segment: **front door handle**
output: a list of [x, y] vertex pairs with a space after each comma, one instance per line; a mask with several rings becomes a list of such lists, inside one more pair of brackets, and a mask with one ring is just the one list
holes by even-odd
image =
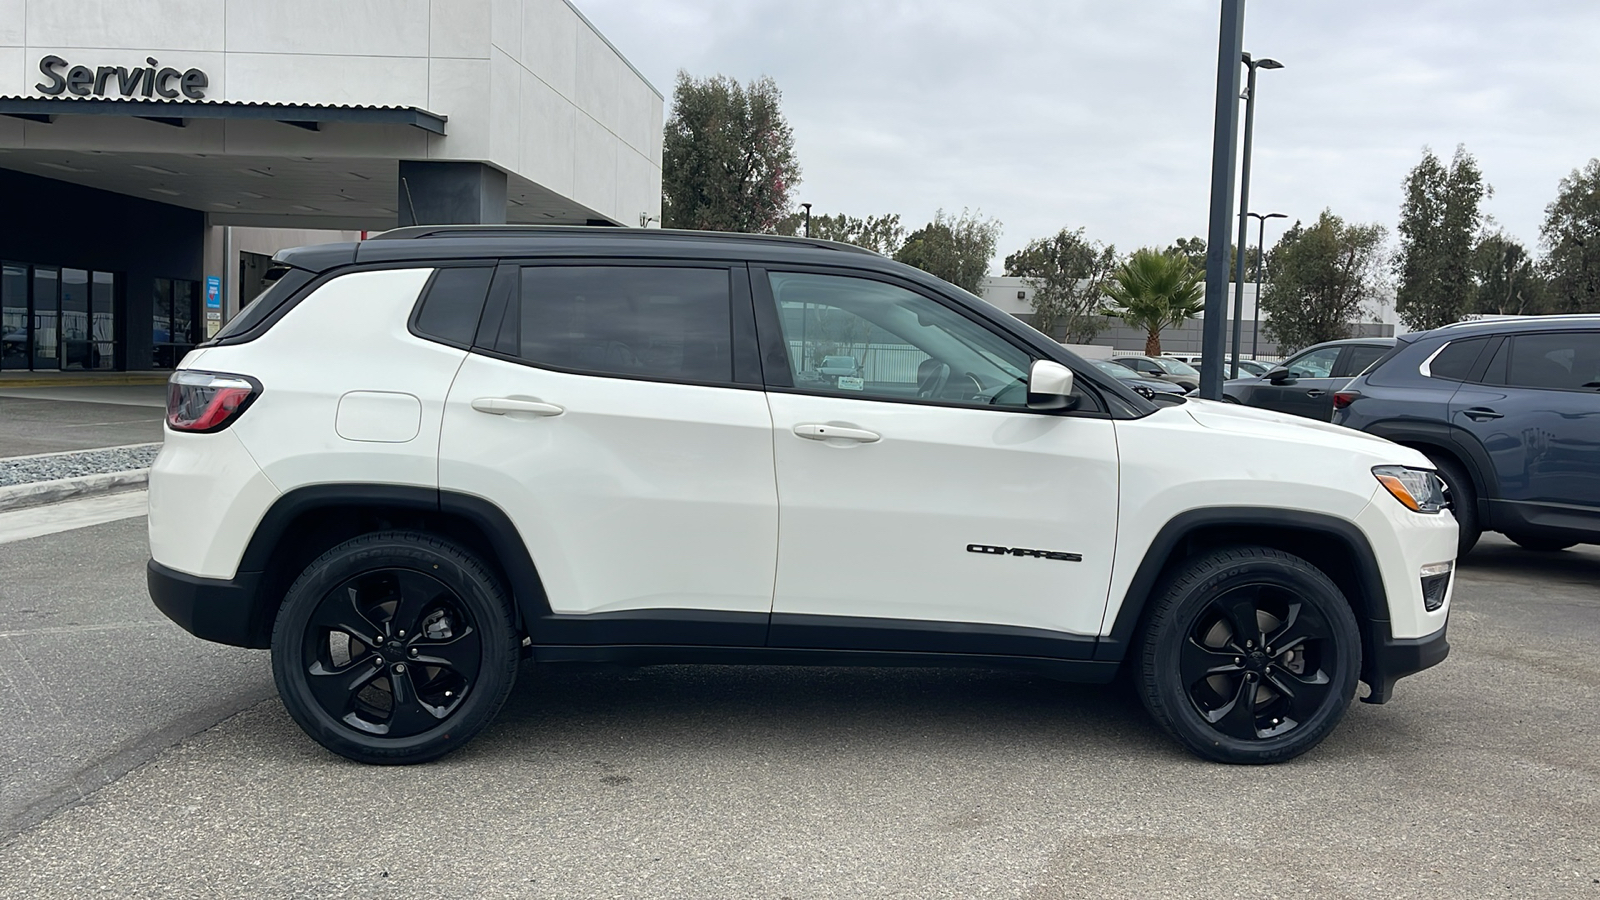
[[878, 442], [882, 435], [863, 429], [827, 424], [800, 424], [793, 427], [793, 433], [797, 436], [805, 439], [822, 441], [839, 440], [867, 443]]
[[1306, 396], [1310, 398], [1318, 398], [1326, 394], [1325, 390], [1313, 388], [1306, 392]]
[[1475, 422], [1479, 422], [1502, 418], [1503, 415], [1491, 409], [1483, 407], [1475, 407], [1464, 410], [1464, 414]]
[[508, 398], [478, 398], [471, 401], [471, 407], [477, 411], [495, 415], [504, 415], [510, 413], [521, 413], [544, 417], [560, 416], [565, 409], [558, 405], [539, 401]]

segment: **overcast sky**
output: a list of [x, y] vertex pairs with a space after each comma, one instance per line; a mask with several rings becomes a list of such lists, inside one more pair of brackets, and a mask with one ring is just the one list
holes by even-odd
[[[777, 80], [804, 176], [795, 200], [812, 202], [814, 213], [899, 213], [910, 229], [930, 220], [936, 209], [976, 208], [1004, 223], [999, 256], [1068, 225], [1125, 251], [1206, 233], [1219, 0], [621, 0], [574, 0], [601, 31], [670, 101], [676, 72]], [[1325, 206], [1348, 219], [1383, 224], [1393, 237], [1404, 177], [1428, 145], [1445, 158], [1461, 143], [1476, 156], [1495, 193], [1485, 208], [1503, 228], [1532, 247], [1559, 179], [1600, 153], [1600, 3], [1586, 0], [1248, 0], [1244, 49], [1287, 66], [1259, 74], [1251, 208], [1310, 220]]]

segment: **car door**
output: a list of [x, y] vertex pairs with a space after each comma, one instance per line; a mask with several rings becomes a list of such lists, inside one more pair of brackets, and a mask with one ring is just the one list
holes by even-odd
[[[869, 650], [934, 651], [1074, 657], [1091, 654], [1105, 605], [1117, 522], [1118, 466], [1113, 423], [1081, 384], [1078, 412], [1051, 415], [1027, 409], [1025, 388], [1031, 353], [954, 304], [890, 277], [826, 271], [752, 271], [773, 423], [781, 527], [770, 646]], [[835, 385], [798, 379], [799, 361], [833, 348], [864, 361], [859, 380]]]
[[532, 628], [539, 644], [665, 643], [759, 645], [765, 640], [776, 557], [777, 511], [770, 417], [761, 384], [744, 266], [575, 262], [500, 266], [474, 347], [458, 371], [445, 409], [440, 448], [440, 488], [487, 498], [505, 511], [524, 540], [541, 579], [552, 614]]
[[1504, 336], [1480, 375], [1460, 387], [1450, 402], [1450, 422], [1483, 448], [1493, 466], [1499, 489], [1499, 501], [1518, 505], [1511, 518], [1558, 527], [1600, 528], [1600, 388], [1600, 331], [1532, 331]]
[[1289, 371], [1289, 377], [1279, 382], [1264, 381], [1251, 392], [1249, 401], [1251, 405], [1324, 421], [1332, 420], [1332, 392], [1349, 379], [1332, 377], [1344, 347], [1337, 345], [1312, 349], [1292, 358], [1284, 364]]

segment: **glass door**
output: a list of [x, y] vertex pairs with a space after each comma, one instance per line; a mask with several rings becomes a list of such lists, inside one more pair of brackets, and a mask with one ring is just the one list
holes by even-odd
[[94, 349], [93, 356], [95, 363], [94, 368], [109, 369], [114, 366], [115, 347], [114, 319], [115, 275], [105, 272], [93, 272], [91, 292], [90, 335]]
[[62, 369], [96, 369], [96, 351], [90, 338], [90, 285], [89, 272], [83, 269], [63, 268], [61, 274], [60, 360]]
[[28, 271], [25, 265], [10, 262], [0, 263], [0, 369], [30, 369], [29, 334]]
[[33, 277], [33, 331], [33, 369], [60, 369], [59, 346], [59, 270], [53, 268], [35, 267]]

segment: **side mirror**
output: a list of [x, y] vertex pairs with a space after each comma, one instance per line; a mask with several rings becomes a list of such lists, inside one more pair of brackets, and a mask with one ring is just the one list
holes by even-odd
[[1295, 377], [1289, 368], [1285, 366], [1278, 366], [1269, 370], [1264, 376], [1270, 383], [1277, 384], [1282, 384], [1294, 381]]
[[1026, 401], [1028, 408], [1038, 410], [1056, 410], [1073, 409], [1077, 404], [1078, 397], [1072, 396], [1074, 377], [1072, 371], [1064, 365], [1050, 360], [1036, 360], [1031, 364], [1028, 381]]

